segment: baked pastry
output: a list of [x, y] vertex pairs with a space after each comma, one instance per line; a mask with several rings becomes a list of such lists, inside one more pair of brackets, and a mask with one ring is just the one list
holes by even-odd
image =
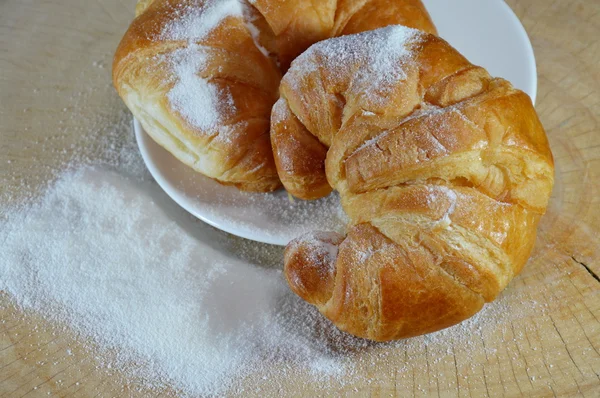
[[538, 221], [545, 212], [553, 184], [553, 159], [545, 133], [529, 97], [505, 80], [491, 77], [483, 68], [473, 65], [440, 37], [399, 26], [392, 26], [364, 33], [327, 40], [314, 45], [295, 60], [281, 82], [281, 97], [273, 108], [271, 138], [282, 184], [296, 197], [312, 199], [325, 195], [333, 188], [340, 192], [343, 208], [351, 220], [346, 236], [324, 232], [307, 234], [290, 243], [285, 251], [285, 274], [293, 292], [314, 305], [341, 330], [372, 340], [383, 341], [425, 334], [453, 325], [477, 313], [485, 303], [493, 300], [522, 269], [534, 245]]
[[122, 39], [114, 58], [113, 71], [114, 84], [123, 100], [151, 137], [180, 160], [197, 171], [224, 184], [230, 184], [249, 191], [271, 191], [281, 186], [274, 163], [269, 137], [269, 119], [272, 105], [277, 100], [280, 78], [292, 60], [314, 42], [328, 38], [394, 24], [404, 24], [430, 32], [436, 31], [420, 0], [254, 0], [250, 2], [243, 0], [140, 0], [136, 9], [137, 16]]

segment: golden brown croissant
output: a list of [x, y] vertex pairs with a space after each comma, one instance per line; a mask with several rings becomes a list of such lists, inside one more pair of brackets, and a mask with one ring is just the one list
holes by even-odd
[[137, 16], [123, 38], [115, 55], [113, 67], [113, 81], [121, 97], [152, 138], [181, 161], [203, 174], [225, 184], [231, 184], [248, 191], [272, 191], [280, 186], [269, 139], [269, 120], [272, 106], [278, 97], [278, 87], [282, 74], [294, 58], [314, 42], [327, 38], [393, 24], [404, 24], [430, 32], [436, 31], [420, 0], [254, 0], [250, 2], [243, 0], [139, 0], [136, 10]]
[[529, 97], [505, 80], [491, 77], [484, 69], [473, 65], [442, 39], [404, 27], [396, 26], [319, 42], [296, 59], [281, 82], [281, 97], [272, 110], [272, 142], [281, 179], [288, 191], [301, 198], [316, 198], [327, 194], [332, 187], [340, 192], [343, 207], [351, 220], [346, 236], [322, 232], [302, 236], [288, 245], [285, 255], [285, 274], [293, 291], [315, 306], [341, 329], [364, 338], [380, 341], [409, 337], [442, 329], [470, 317], [498, 295], [521, 270], [529, 256], [535, 240], [537, 224], [547, 205], [553, 184], [553, 160], [544, 131]]

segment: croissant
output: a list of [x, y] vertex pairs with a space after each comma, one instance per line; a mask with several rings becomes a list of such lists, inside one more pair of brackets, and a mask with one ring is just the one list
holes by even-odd
[[281, 186], [272, 153], [269, 134], [271, 108], [279, 96], [278, 89], [281, 77], [293, 59], [312, 44], [323, 39], [395, 24], [403, 24], [434, 33], [435, 28], [420, 0], [180, 0], [139, 0], [136, 9], [137, 16], [125, 34], [116, 52], [113, 65], [113, 82], [120, 96], [151, 137], [182, 162], [199, 172], [224, 184], [233, 185], [243, 190], [265, 192], [274, 190]]
[[277, 168], [285, 188], [299, 198], [312, 199], [327, 195], [333, 188], [340, 192], [343, 207], [350, 220], [346, 236], [325, 232], [310, 233], [291, 242], [285, 250], [285, 274], [292, 291], [314, 305], [341, 330], [367, 339], [384, 341], [409, 337], [440, 330], [471, 317], [499, 294], [526, 263], [535, 241], [537, 223], [545, 211], [553, 185], [554, 165], [547, 138], [529, 97], [501, 78], [492, 78], [483, 68], [473, 65], [441, 38], [398, 25], [328, 40], [313, 45], [293, 62], [281, 83], [280, 98], [272, 109], [271, 136]]

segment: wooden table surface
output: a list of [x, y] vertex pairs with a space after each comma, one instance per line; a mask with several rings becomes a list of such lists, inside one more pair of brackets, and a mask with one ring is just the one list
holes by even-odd
[[[375, 349], [359, 353], [365, 365], [357, 368], [365, 377], [340, 388], [327, 391], [300, 376], [262, 385], [263, 395], [394, 396], [600, 396], [600, 186], [600, 0], [508, 0], [531, 36], [536, 54], [539, 74], [538, 111], [547, 130], [556, 162], [556, 184], [548, 213], [542, 221], [534, 254], [522, 275], [515, 279], [501, 297], [500, 322], [482, 322], [473, 333], [436, 344], [447, 348], [438, 352], [410, 343], [390, 348], [382, 360]], [[85, 156], [95, 156], [101, 141], [89, 138], [88, 131], [97, 131], [99, 137], [122, 116], [125, 108], [110, 85], [111, 55], [132, 17], [135, 0], [1, 0], [0, 5], [0, 218], [9, 202], [16, 201], [42, 186], [71, 155], [69, 147], [82, 148]], [[0, 393], [4, 397], [37, 396], [171, 396], [175, 393], [167, 389], [150, 391], [127, 382], [117, 369], [104, 369], [68, 330], [58, 332], [34, 315], [20, 313], [0, 293]], [[257, 381], [251, 377], [246, 381], [249, 392]]]

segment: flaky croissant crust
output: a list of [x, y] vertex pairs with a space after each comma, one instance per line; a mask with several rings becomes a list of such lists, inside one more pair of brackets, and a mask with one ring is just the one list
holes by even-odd
[[[113, 80], [119, 94], [150, 136], [180, 160], [204, 175], [247, 191], [271, 191], [281, 186], [274, 162], [269, 137], [269, 121], [272, 105], [277, 99], [280, 79], [292, 60], [313, 43], [327, 38], [376, 28], [392, 24], [402, 24], [432, 32], [436, 31], [420, 0], [255, 0], [251, 2], [244, 0], [139, 0], [136, 9], [137, 16], [124, 36], [115, 55], [113, 67]], [[182, 79], [177, 72], [183, 58], [188, 60], [195, 73], [204, 82], [197, 87], [190, 85], [184, 93], [179, 92], [178, 103], [189, 109], [185, 113], [170, 100], [173, 90]], [[172, 35], [165, 34], [169, 27], [191, 16], [197, 18], [182, 32]], [[204, 89], [206, 97], [214, 96], [214, 109], [210, 111], [206, 98], [191, 98]], [[202, 29], [203, 25], [208, 26], [202, 36], [188, 36]], [[222, 20], [216, 20], [214, 15], [223, 15]]]
[[[318, 232], [298, 238], [286, 247], [285, 273], [292, 290], [312, 304], [341, 329], [360, 337], [381, 341], [403, 338], [440, 330], [472, 316], [499, 294], [526, 263], [535, 241], [537, 223], [545, 211], [553, 185], [553, 160], [547, 138], [529, 97], [505, 80], [491, 77], [484, 69], [471, 64], [445, 41], [437, 37], [401, 27], [389, 27], [370, 32], [328, 40], [314, 45], [294, 61], [281, 83], [281, 95], [272, 112], [271, 140], [280, 177], [287, 190], [298, 197], [312, 199], [328, 194], [332, 188], [339, 191], [344, 209], [351, 220], [346, 237], [335, 233]], [[388, 76], [376, 86], [367, 83]], [[385, 48], [385, 52], [374, 52], [373, 47]]]

